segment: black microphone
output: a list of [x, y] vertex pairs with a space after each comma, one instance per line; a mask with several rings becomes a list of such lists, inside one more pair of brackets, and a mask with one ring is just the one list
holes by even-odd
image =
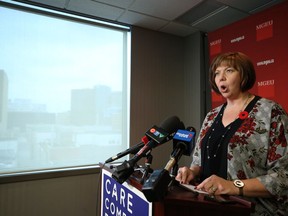
[[163, 199], [167, 191], [169, 183], [173, 180], [169, 173], [172, 169], [178, 162], [182, 155], [184, 154], [189, 156], [194, 146], [195, 135], [196, 131], [194, 127], [188, 127], [186, 131], [181, 129], [177, 131], [173, 138], [174, 146], [169, 160], [166, 165], [164, 169], [160, 170], [155, 170], [151, 175], [145, 182], [142, 188], [142, 191], [148, 201], [152, 202], [155, 201], [159, 201]]
[[179, 129], [176, 133], [173, 138], [173, 151], [171, 154], [170, 159], [164, 169], [168, 171], [170, 171], [170, 176], [175, 177], [178, 170], [178, 166], [177, 164], [180, 159], [182, 155], [190, 156], [193, 149], [194, 149], [195, 143], [196, 128], [190, 126], [186, 128], [186, 130]]
[[190, 126], [191, 127], [187, 127], [186, 130], [183, 130], [179, 129], [176, 133], [173, 138], [173, 149], [177, 148], [178, 145], [184, 145], [185, 150], [183, 151], [183, 155], [190, 156], [193, 149], [194, 149], [195, 143], [196, 130], [195, 128]]
[[166, 119], [160, 126], [161, 127], [154, 126], [145, 133], [149, 140], [150, 139], [147, 144], [142, 147], [130, 160], [126, 161], [126, 160], [120, 165], [115, 167], [115, 169], [113, 173], [112, 172], [112, 177], [118, 182], [122, 184], [122, 183], [128, 179], [130, 175], [134, 172], [134, 167], [137, 162], [143, 157], [150, 153], [151, 150], [156, 147], [172, 139], [176, 132], [179, 128], [184, 128], [184, 124], [180, 121], [178, 117], [174, 116], [171, 117]]
[[148, 139], [145, 135], [142, 139], [142, 142], [139, 143], [134, 146], [133, 146], [129, 148], [124, 151], [121, 152], [116, 155], [111, 157], [105, 161], [105, 163], [109, 163], [114, 161], [118, 159], [123, 157], [128, 154], [136, 154], [146, 143], [147, 145]]
[[[177, 149], [178, 145], [179, 146], [183, 146], [179, 149], [178, 147], [178, 151], [182, 148], [184, 149], [183, 152], [180, 152], [184, 154], [183, 155], [190, 156], [195, 146], [196, 129], [195, 128], [190, 126], [191, 127], [187, 127], [186, 130], [178, 130], [174, 136], [173, 139], [173, 149]], [[174, 164], [171, 171], [170, 170], [170, 174], [174, 179], [177, 174], [178, 170], [178, 163]], [[178, 155], [179, 159], [176, 160], [178, 161], [182, 155], [181, 153], [181, 155]], [[176, 154], [177, 152], [177, 150], [173, 153]]]

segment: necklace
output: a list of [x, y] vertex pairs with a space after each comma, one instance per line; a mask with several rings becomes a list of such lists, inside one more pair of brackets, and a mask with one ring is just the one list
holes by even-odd
[[244, 104], [243, 105], [242, 109], [239, 111], [243, 111], [244, 109], [247, 105], [249, 100], [252, 96], [249, 92], [246, 100]]
[[[226, 129], [219, 139], [218, 137], [215, 141], [211, 143], [213, 133], [219, 122], [220, 121], [222, 120], [223, 113], [219, 113], [220, 117], [219, 120], [216, 120], [215, 125], [212, 129], [211, 127], [211, 131], [208, 137], [206, 148], [207, 152], [207, 159], [209, 160], [212, 158], [216, 158], [216, 157], [223, 142], [227, 134], [230, 130], [233, 125], [234, 121], [228, 125]], [[246, 100], [245, 101], [241, 110], [238, 117], [242, 120], [248, 117], [248, 112], [244, 110], [248, 103], [250, 98], [251, 98], [251, 94], [249, 93]], [[217, 146], [215, 151], [213, 151], [213, 143], [217, 144], [216, 143], [218, 142]], [[235, 121], [237, 119], [236, 117]], [[226, 106], [224, 109], [225, 110]]]
[[[207, 155], [207, 159], [210, 160], [212, 158], [216, 158], [217, 155], [220, 148], [225, 137], [230, 130], [234, 122], [231, 123], [231, 124], [227, 126], [227, 128], [224, 133], [223, 133], [219, 139], [221, 139], [218, 142], [216, 149], [213, 153], [213, 151], [212, 146], [213, 148], [213, 143], [211, 146], [211, 143], [212, 135], [215, 130], [215, 128], [212, 128], [210, 133], [208, 137], [207, 146], [206, 144]], [[218, 120], [214, 123], [217, 125], [219, 123]], [[222, 113], [220, 114], [221, 118], [219, 119], [222, 119]], [[218, 138], [216, 141], [217, 142]]]
[[248, 116], [248, 112], [244, 110], [247, 105], [250, 98], [251, 98], [251, 94], [249, 93], [247, 98], [244, 104], [243, 105], [243, 106], [239, 113], [238, 117], [242, 120], [247, 118]]

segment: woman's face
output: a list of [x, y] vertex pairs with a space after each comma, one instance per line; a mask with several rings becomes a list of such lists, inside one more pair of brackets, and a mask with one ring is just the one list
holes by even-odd
[[237, 97], [239, 93], [241, 93], [240, 85], [241, 81], [240, 72], [238, 71], [234, 68], [230, 66], [221, 64], [219, 67], [217, 67], [214, 73], [215, 75], [215, 82], [219, 90], [223, 97], [232, 99], [233, 97]]

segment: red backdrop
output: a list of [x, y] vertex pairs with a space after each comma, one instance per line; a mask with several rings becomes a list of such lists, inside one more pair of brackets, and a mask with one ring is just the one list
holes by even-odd
[[[224, 27], [208, 34], [210, 53], [210, 61], [219, 53], [231, 51], [239, 51], [248, 55], [253, 61], [256, 71], [257, 80], [251, 92], [260, 96], [276, 101], [281, 104], [286, 111], [288, 111], [288, 28], [287, 24], [288, 18], [288, 1], [285, 2], [261, 12], [253, 15], [247, 18]], [[215, 107], [223, 103], [223, 98], [212, 91], [212, 107]]]

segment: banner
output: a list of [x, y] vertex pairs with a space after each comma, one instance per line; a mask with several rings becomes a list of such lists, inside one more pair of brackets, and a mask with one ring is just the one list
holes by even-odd
[[101, 216], [136, 216], [134, 215], [141, 216], [152, 216], [152, 203], [148, 202], [145, 197], [143, 193], [131, 185], [126, 182], [122, 184], [118, 183], [116, 180], [111, 177], [113, 175], [105, 169], [102, 169], [102, 176], [101, 199]]
[[[274, 6], [266, 10], [224, 27], [208, 34], [208, 38], [210, 51], [210, 62], [217, 54], [231, 51], [234, 52], [239, 51], [244, 53], [250, 57], [254, 64], [256, 72], [256, 82], [251, 92], [255, 94], [275, 101], [281, 104], [286, 111], [288, 111], [288, 102], [286, 93], [288, 92], [288, 28], [286, 24], [288, 19], [288, 3], [286, 0], [285, 2]], [[213, 108], [223, 103], [223, 98], [212, 91], [212, 106]]]

